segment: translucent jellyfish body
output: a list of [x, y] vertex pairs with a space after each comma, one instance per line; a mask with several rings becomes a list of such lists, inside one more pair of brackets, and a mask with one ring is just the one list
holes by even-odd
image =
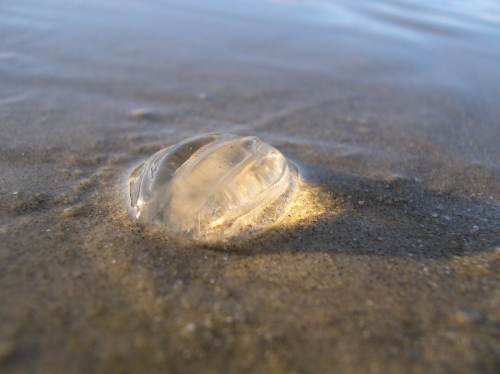
[[131, 204], [136, 210], [139, 224], [158, 224], [165, 227], [171, 235], [203, 242], [212, 242], [225, 241], [234, 237], [263, 230], [269, 227], [279, 219], [287, 208], [297, 186], [297, 169], [277, 149], [253, 136], [243, 137], [226, 134], [208, 134], [194, 137], [159, 151], [153, 155], [143, 164], [134, 170], [130, 178], [130, 194]]

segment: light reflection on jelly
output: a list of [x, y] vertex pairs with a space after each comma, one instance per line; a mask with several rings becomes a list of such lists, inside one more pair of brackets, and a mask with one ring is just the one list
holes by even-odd
[[134, 170], [130, 178], [130, 193], [131, 205], [136, 209], [138, 222], [143, 225], [155, 224], [165, 227], [171, 236], [180, 237], [202, 242], [218, 242], [246, 234], [259, 232], [273, 225], [285, 212], [297, 187], [298, 175], [296, 167], [288, 161], [277, 149], [253, 136], [243, 137], [227, 134], [209, 134], [194, 137], [159, 151], [153, 155], [143, 164]]

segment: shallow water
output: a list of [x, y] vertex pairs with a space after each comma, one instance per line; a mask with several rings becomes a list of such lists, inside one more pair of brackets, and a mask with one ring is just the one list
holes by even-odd
[[[318, 1], [292, 2], [162, 2], [101, 4], [97, 2], [71, 3], [55, 2], [7, 2], [2, 5], [1, 75], [1, 97], [4, 134], [0, 142], [5, 150], [32, 147], [90, 145], [99, 140], [142, 136], [134, 145], [153, 144], [156, 138], [167, 145], [189, 136], [211, 131], [253, 134], [272, 139], [301, 161], [316, 164], [317, 160], [295, 151], [295, 145], [328, 155], [330, 160], [349, 152], [355, 153], [360, 169], [367, 159], [377, 164], [379, 176], [403, 175], [437, 187], [453, 185], [452, 175], [467, 168], [498, 174], [499, 164], [498, 98], [500, 94], [497, 39], [500, 26], [498, 2], [460, 2], [456, 4], [396, 1], [364, 1], [359, 3]], [[143, 118], [126, 115], [138, 109], [146, 109]], [[20, 112], [24, 113], [22, 126], [12, 120]]]
[[[500, 47], [500, 3], [496, 1], [193, 1], [6, 1], [0, 4], [0, 275], [0, 363], [7, 372], [27, 372], [35, 368], [49, 372], [139, 371], [194, 372], [354, 372], [496, 372], [499, 368], [499, 316], [500, 176]], [[292, 214], [278, 227], [244, 245], [215, 249], [173, 244], [158, 230], [138, 228], [127, 210], [128, 178], [132, 170], [161, 148], [202, 133], [253, 134], [277, 148], [298, 166], [304, 183]]]

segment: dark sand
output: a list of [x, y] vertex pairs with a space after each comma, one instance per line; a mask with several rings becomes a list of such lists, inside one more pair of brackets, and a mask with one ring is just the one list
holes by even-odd
[[[500, 82], [498, 41], [500, 13], [497, 3], [455, 6], [388, 1], [279, 3], [244, 1], [235, 3], [155, 2], [74, 3], [60, 2], [5, 1], [0, 6], [0, 367], [1, 373], [499, 373], [500, 369]], [[129, 211], [127, 183], [130, 172], [157, 149], [207, 131], [257, 135], [277, 147], [301, 168], [302, 186], [289, 216], [267, 233], [241, 243], [215, 247], [174, 243], [158, 228], [139, 229]]]

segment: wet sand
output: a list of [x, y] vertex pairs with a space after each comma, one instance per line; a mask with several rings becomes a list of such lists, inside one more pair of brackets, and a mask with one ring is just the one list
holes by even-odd
[[[165, 2], [97, 4], [38, 3], [8, 2], [0, 6], [0, 301], [0, 370], [6, 373], [133, 373], [361, 373], [494, 373], [500, 371], [500, 156], [498, 52], [493, 47], [500, 30], [493, 2], [487, 10], [403, 2], [363, 2], [356, 5], [326, 2], [281, 3], [250, 1], [233, 5], [220, 1], [212, 4]], [[130, 172], [156, 150], [194, 135], [213, 132], [255, 135], [272, 144], [301, 168], [301, 188], [288, 217], [264, 234], [241, 242], [212, 247], [171, 241], [159, 227], [138, 228], [130, 211], [127, 186]]]

